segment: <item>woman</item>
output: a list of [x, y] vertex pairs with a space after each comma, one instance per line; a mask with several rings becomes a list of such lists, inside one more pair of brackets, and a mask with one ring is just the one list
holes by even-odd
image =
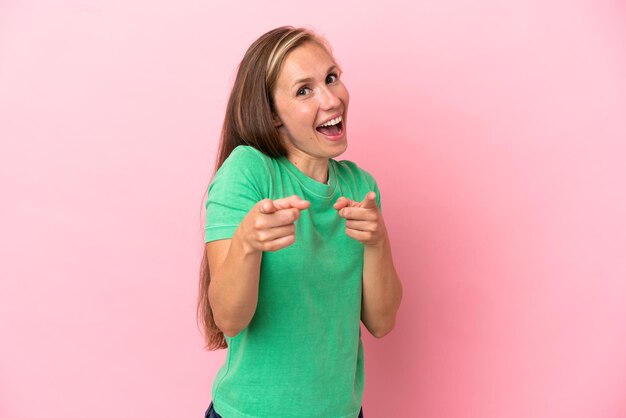
[[352, 162], [333, 160], [346, 150], [349, 94], [340, 77], [341, 71], [324, 39], [306, 29], [283, 27], [267, 32], [251, 45], [241, 62], [227, 107], [215, 173], [208, 191], [205, 238], [206, 248], [201, 275], [198, 310], [209, 349], [228, 348], [227, 358], [213, 383], [212, 400], [205, 416], [226, 418], [275, 417], [355, 418], [363, 416], [361, 406], [364, 383], [363, 356], [360, 322], [377, 338], [392, 330], [403, 291], [392, 261], [390, 246], [380, 209], [379, 189], [373, 177]]

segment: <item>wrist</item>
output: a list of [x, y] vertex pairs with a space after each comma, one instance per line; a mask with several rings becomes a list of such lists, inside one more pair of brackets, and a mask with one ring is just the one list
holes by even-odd
[[260, 250], [255, 248], [245, 240], [244, 236], [240, 228], [237, 228], [233, 236], [233, 243], [238, 246], [244, 256], [255, 256], [260, 254], [263, 252]]
[[373, 243], [364, 243], [365, 250], [382, 251], [387, 247], [387, 243], [388, 241], [386, 236], [384, 237], [378, 241]]

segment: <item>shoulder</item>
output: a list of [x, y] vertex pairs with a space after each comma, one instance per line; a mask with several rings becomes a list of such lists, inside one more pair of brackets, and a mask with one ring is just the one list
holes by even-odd
[[368, 171], [358, 166], [355, 162], [348, 160], [344, 160], [338, 161], [332, 160], [336, 168], [338, 182], [342, 183], [351, 187], [355, 187], [357, 191], [358, 195], [357, 199], [361, 199], [370, 191], [374, 191], [376, 194], [376, 200], [379, 207], [382, 210], [380, 191], [379, 187], [373, 175]]
[[250, 146], [244, 145], [240, 145], [233, 150], [215, 173], [210, 185], [209, 191], [221, 187], [231, 190], [236, 187], [243, 187], [256, 190], [260, 194], [264, 194], [267, 186], [269, 176], [268, 161], [269, 157], [260, 151]]
[[253, 147], [246, 145], [238, 145], [226, 159], [220, 168], [220, 169], [224, 166], [252, 167], [265, 165], [265, 159], [269, 158], [265, 154]]
[[354, 162], [350, 160], [343, 160], [339, 161], [333, 160], [336, 168], [338, 177], [342, 180], [348, 180], [355, 181], [358, 183], [364, 183], [371, 187], [377, 184], [373, 176], [370, 172], [363, 168], [359, 166]]
[[215, 174], [215, 178], [222, 177], [227, 177], [234, 176], [239, 177], [243, 176], [252, 180], [268, 176], [271, 163], [271, 158], [262, 152], [253, 147], [245, 145], [239, 145], [229, 155], [219, 168]]

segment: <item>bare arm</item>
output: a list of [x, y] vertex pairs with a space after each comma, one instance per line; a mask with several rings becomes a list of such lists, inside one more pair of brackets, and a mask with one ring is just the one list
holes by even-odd
[[402, 287], [394, 267], [389, 240], [385, 232], [385, 239], [378, 245], [365, 245], [364, 253], [363, 284], [361, 319], [364, 324], [371, 334], [378, 338], [382, 337], [387, 334], [394, 328], [396, 315], [402, 298]]
[[257, 203], [243, 219], [232, 238], [207, 243], [206, 248], [211, 278], [208, 292], [213, 316], [217, 326], [228, 336], [235, 336], [250, 323], [255, 311], [258, 301], [259, 274], [263, 251], [276, 251], [295, 243], [295, 221], [300, 217], [300, 211], [309, 207], [309, 202], [299, 199], [296, 195], [288, 198], [273, 200], [265, 199]]
[[260, 265], [262, 257], [262, 252], [256, 250], [248, 251], [236, 232], [233, 239], [228, 239], [210, 242], [206, 244], [206, 248], [211, 277], [209, 288], [209, 300], [216, 324], [226, 336], [234, 336], [249, 323], [256, 309], [258, 297], [258, 289]]
[[363, 287], [361, 315], [361, 320], [371, 334], [378, 338], [382, 337], [390, 332], [394, 328], [396, 315], [402, 298], [402, 286], [394, 266], [391, 253], [391, 247], [381, 213], [376, 204], [376, 196], [375, 192], [369, 192], [363, 202], [356, 202], [341, 196], [334, 206], [341, 216], [346, 219], [346, 234], [364, 244]]

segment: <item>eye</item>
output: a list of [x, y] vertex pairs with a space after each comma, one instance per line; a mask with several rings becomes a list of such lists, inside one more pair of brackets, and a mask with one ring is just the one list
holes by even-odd
[[326, 83], [329, 84], [330, 84], [338, 80], [338, 75], [335, 73], [330, 73], [326, 78]]
[[297, 91], [297, 96], [303, 96], [307, 94], [307, 93], [310, 89], [307, 87], [303, 87]]

